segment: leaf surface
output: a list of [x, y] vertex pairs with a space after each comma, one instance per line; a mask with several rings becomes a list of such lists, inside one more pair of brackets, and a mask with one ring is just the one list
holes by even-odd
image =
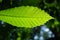
[[31, 6], [20, 6], [22, 7], [18, 7], [5, 10], [1, 11], [0, 12], [0, 20], [1, 20], [10, 24], [14, 26], [21, 27], [31, 28], [42, 25], [51, 19], [53, 19], [53, 17], [52, 17], [48, 14], [47, 13], [47, 12], [43, 11], [45, 10], [42, 10], [39, 8]]

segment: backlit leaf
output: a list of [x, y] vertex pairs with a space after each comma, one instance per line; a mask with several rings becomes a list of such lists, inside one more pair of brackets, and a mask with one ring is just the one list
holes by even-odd
[[22, 7], [18, 7], [5, 10], [1, 11], [0, 12], [0, 20], [1, 20], [10, 24], [14, 26], [21, 27], [31, 28], [42, 25], [51, 19], [53, 19], [53, 17], [49, 16], [50, 15], [46, 13], [48, 12], [46, 12], [43, 10], [42, 10], [39, 8], [31, 6], [20, 6]]

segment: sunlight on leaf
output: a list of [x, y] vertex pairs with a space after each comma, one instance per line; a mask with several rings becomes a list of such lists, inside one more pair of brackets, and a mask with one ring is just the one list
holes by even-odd
[[50, 15], [46, 13], [48, 12], [46, 12], [43, 10], [42, 10], [39, 8], [31, 6], [20, 6], [22, 7], [18, 7], [5, 10], [1, 11], [0, 12], [0, 20], [1, 20], [15, 26], [20, 27], [32, 28], [38, 26], [42, 25], [51, 19], [53, 19], [53, 17], [49, 16]]

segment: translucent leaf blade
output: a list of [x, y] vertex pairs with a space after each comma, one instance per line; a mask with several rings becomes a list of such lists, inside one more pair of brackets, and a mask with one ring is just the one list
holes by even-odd
[[52, 17], [43, 10], [40, 9], [36, 7], [28, 6], [20, 6], [22, 7], [18, 7], [14, 8], [1, 11], [0, 12], [0, 20], [1, 20], [15, 26], [20, 27], [24, 27], [31, 28], [42, 25], [51, 19], [53, 19], [53, 17]]

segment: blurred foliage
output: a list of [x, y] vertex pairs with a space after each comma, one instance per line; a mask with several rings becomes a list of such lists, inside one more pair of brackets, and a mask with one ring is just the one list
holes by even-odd
[[[55, 20], [51, 20], [49, 22], [46, 23], [47, 26], [51, 29], [54, 34], [55, 34], [55, 39], [53, 38], [47, 40], [49, 40], [53, 39], [53, 40], [57, 40], [60, 39], [60, 0], [34, 0], [34, 1], [32, 1], [32, 0], [30, 1], [30, 0], [12, 0], [12, 1], [11, 0], [2, 0], [2, 2], [0, 2], [0, 10], [9, 9], [9, 8], [13, 8], [13, 7], [21, 6], [21, 5], [30, 5], [31, 6], [32, 5], [32, 6], [36, 6], [42, 9], [42, 10], [44, 10], [49, 13], [51, 16], [55, 18]], [[15, 34], [17, 40], [17, 37], [21, 37], [21, 40], [29, 40], [29, 38], [31, 37], [31, 39], [33, 39], [33, 35], [35, 35], [33, 34], [33, 35], [30, 35], [31, 34], [34, 32], [35, 34], [36, 30], [33, 31], [32, 29], [27, 29], [27, 28], [19, 28], [20, 31], [13, 33], [12, 30], [15, 31], [13, 29], [18, 29], [18, 28], [16, 28], [10, 25], [10, 24], [5, 24], [6, 25], [6, 27], [3, 27], [1, 23], [1, 27], [0, 27], [0, 40], [9, 40], [10, 39], [10, 36], [9, 35], [11, 33]], [[39, 31], [38, 29], [39, 29], [39, 27], [36, 27], [37, 28], [37, 31]], [[12, 37], [12, 39], [15, 38], [15, 37]], [[15, 33], [17, 33], [18, 35], [15, 34]], [[26, 29], [25, 31], [24, 29]], [[27, 35], [29, 35], [29, 37]], [[17, 36], [20, 35], [20, 36]], [[37, 1], [37, 2], [36, 2]], [[33, 3], [32, 3], [33, 2]], [[36, 4], [35, 4], [36, 3]], [[34, 29], [34, 28], [33, 28]], [[28, 31], [29, 30], [29, 31]], [[39, 32], [38, 32], [39, 33]], [[21, 36], [22, 36], [22, 37]], [[28, 38], [27, 37], [28, 37]], [[23, 39], [24, 38], [24, 39]]]
[[3, 1], [1, 0], [0, 0], [1, 3]]
[[26, 7], [26, 5], [33, 6], [38, 6], [38, 4], [39, 4], [41, 0], [29, 0], [31, 1], [27, 0], [22, 0], [21, 5], [25, 5]]

